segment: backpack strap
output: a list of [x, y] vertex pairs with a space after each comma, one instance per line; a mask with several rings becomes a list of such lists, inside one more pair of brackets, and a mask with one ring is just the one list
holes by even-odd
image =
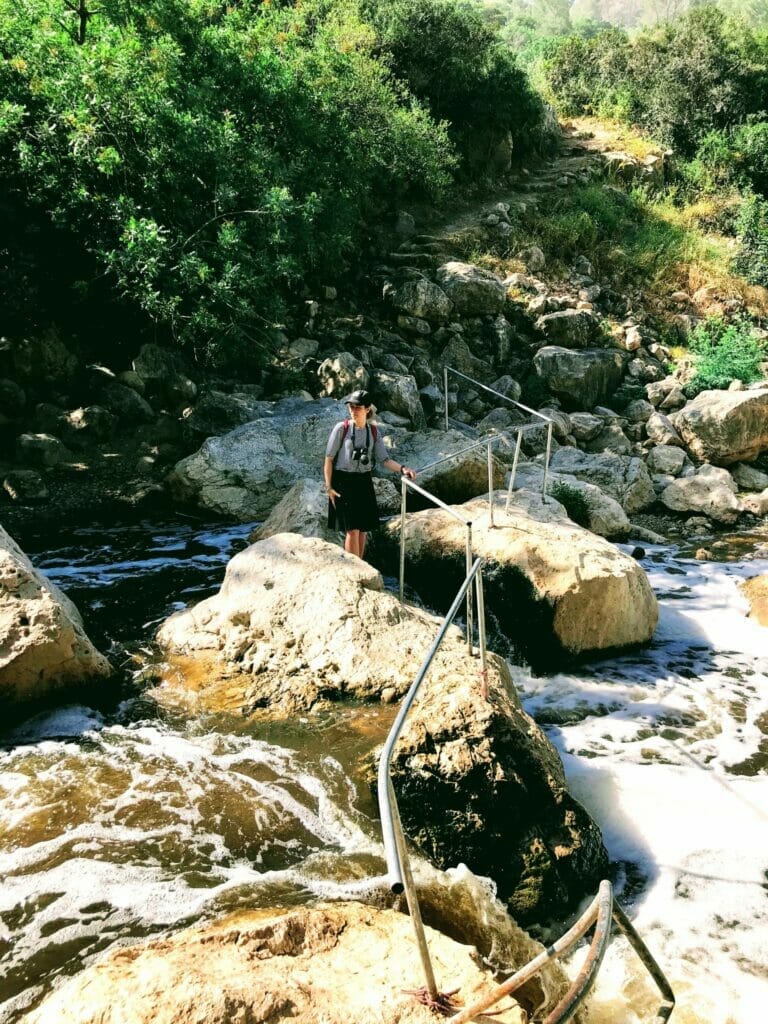
[[340, 453], [350, 426], [350, 420], [346, 417], [343, 422], [343, 430], [339, 447], [334, 458], [333, 463], [333, 467], [335, 468], [338, 457]]

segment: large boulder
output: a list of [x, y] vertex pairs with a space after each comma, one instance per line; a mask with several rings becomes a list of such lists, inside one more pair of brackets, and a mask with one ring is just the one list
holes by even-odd
[[[292, 1020], [306, 1024], [433, 1024], [436, 1015], [409, 992], [423, 985], [411, 922], [407, 915], [350, 902], [274, 910], [240, 910], [221, 921], [115, 951], [63, 983], [25, 1019], [31, 1024], [252, 1024]], [[469, 1005], [495, 986], [494, 977], [474, 950], [427, 926], [425, 935], [440, 991], [456, 991], [456, 1006]], [[515, 1000], [504, 999], [502, 1013], [492, 1018], [503, 1024], [522, 1024], [537, 1007], [519, 991]], [[543, 1011], [551, 1010], [567, 986], [561, 968], [545, 967]], [[542, 949], [518, 929], [512, 946], [520, 967]]]
[[597, 339], [600, 329], [600, 322], [593, 312], [586, 310], [580, 310], [570, 308], [540, 316], [536, 322], [535, 327], [546, 339], [549, 345], [559, 346], [569, 349], [584, 349]]
[[655, 493], [650, 476], [641, 458], [608, 453], [600, 454], [588, 454], [572, 448], [561, 448], [553, 454], [550, 465], [553, 472], [571, 475], [595, 485], [618, 502], [628, 514], [643, 510], [655, 502]]
[[352, 391], [358, 389], [367, 389], [369, 384], [369, 374], [358, 358], [348, 352], [342, 352], [333, 358], [325, 359], [318, 368], [317, 373], [326, 396], [342, 399]]
[[38, 572], [12, 538], [0, 526], [0, 703], [11, 704], [42, 698], [56, 689], [90, 682], [108, 677], [111, 671], [109, 663], [95, 648], [85, 633], [80, 615], [71, 601], [54, 585]]
[[406, 834], [432, 862], [444, 868], [463, 862], [475, 873], [490, 875], [514, 919], [523, 925], [561, 919], [565, 910], [576, 906], [580, 896], [595, 891], [608, 866], [600, 832], [578, 802], [569, 794], [561, 760], [546, 735], [522, 709], [511, 681], [501, 689], [492, 684], [489, 701], [481, 700], [465, 682], [446, 680], [435, 686], [430, 672], [412, 713], [407, 719], [392, 761], [392, 777]]
[[[175, 680], [157, 691], [157, 700], [176, 701], [193, 689], [196, 707], [247, 715], [256, 712], [284, 718], [305, 711], [322, 701], [349, 697], [390, 702], [405, 694], [434, 640], [438, 621], [422, 609], [402, 603], [384, 588], [382, 576], [370, 565], [319, 539], [284, 533], [253, 545], [230, 560], [220, 593], [168, 618], [157, 637], [169, 654]], [[490, 703], [482, 699], [478, 661], [469, 655], [463, 635], [451, 626], [430, 668], [429, 678], [412, 713], [395, 761], [395, 786], [403, 792], [402, 811], [407, 831], [445, 868], [463, 860], [474, 871], [500, 881], [500, 894], [524, 920], [541, 920], [576, 901], [595, 886], [606, 865], [600, 835], [584, 811], [567, 795], [562, 767], [552, 745], [520, 707], [505, 660], [489, 652], [486, 681]], [[515, 807], [515, 814], [499, 814], [499, 807]], [[461, 781], [472, 764], [471, 777]]]
[[700, 466], [693, 474], [673, 480], [661, 493], [660, 500], [665, 507], [676, 512], [687, 512], [703, 514], [719, 522], [727, 524], [734, 523], [744, 508], [736, 495], [736, 485], [727, 470], [710, 465]]
[[441, 321], [446, 319], [453, 310], [453, 303], [446, 293], [436, 284], [424, 278], [420, 278], [404, 282], [397, 287], [388, 292], [388, 298], [395, 308], [408, 315], [430, 321]]
[[[294, 484], [272, 511], [266, 521], [254, 530], [248, 539], [253, 542], [266, 539], [280, 533], [292, 532], [308, 537], [318, 537], [333, 543], [338, 542], [340, 535], [338, 529], [330, 529], [327, 524], [328, 499], [323, 481], [316, 479], [303, 479]], [[383, 514], [393, 514], [400, 509], [400, 495], [392, 480], [375, 477], [373, 481], [379, 510]]]
[[619, 350], [595, 349], [573, 350], [560, 346], [546, 345], [535, 354], [533, 361], [535, 371], [544, 386], [553, 394], [560, 398], [567, 409], [580, 410], [593, 407], [605, 401], [616, 390], [623, 376], [625, 360]]
[[197, 452], [177, 463], [168, 480], [176, 496], [214, 511], [230, 515], [243, 522], [263, 519], [290, 488], [297, 479], [314, 476], [321, 479], [324, 454], [331, 428], [345, 416], [345, 407], [329, 399], [308, 402], [298, 399], [288, 399], [274, 405], [271, 415], [243, 425], [220, 437], [209, 437]]
[[[281, 716], [306, 709], [323, 699], [344, 697], [393, 699], [404, 694], [415, 674], [415, 666], [433, 642], [435, 619], [424, 611], [403, 605], [385, 590], [381, 574], [366, 562], [321, 539], [284, 532], [252, 545], [231, 558], [219, 593], [167, 619], [158, 633], [158, 643], [172, 653], [211, 659], [207, 675], [196, 696], [206, 707], [249, 713], [262, 706]], [[456, 630], [449, 637], [434, 668], [436, 684], [451, 672], [461, 671], [471, 679], [475, 669], [463, 664], [467, 652]], [[495, 671], [505, 673], [502, 661]]]
[[457, 313], [468, 316], [499, 313], [503, 311], [506, 300], [506, 288], [502, 280], [494, 274], [475, 265], [456, 261], [451, 261], [441, 266], [436, 272], [437, 284], [453, 303]]
[[740, 588], [750, 607], [748, 615], [761, 625], [768, 626], [768, 574], [763, 574], [746, 579], [740, 584]]
[[372, 381], [375, 397], [381, 408], [407, 418], [415, 429], [419, 429], [427, 423], [417, 383], [412, 375], [392, 372], [382, 369], [376, 369]]
[[[494, 526], [491, 530], [487, 499], [476, 499], [454, 508], [463, 519], [472, 521], [473, 553], [486, 558], [486, 603], [493, 611], [494, 621], [517, 649], [535, 668], [563, 664], [576, 658], [648, 642], [659, 619], [657, 604], [646, 576], [639, 564], [607, 541], [569, 521], [559, 504], [535, 494], [518, 491], [508, 513], [505, 509], [506, 493], [494, 493]], [[445, 606], [447, 596], [455, 592], [464, 576], [465, 526], [442, 510], [427, 510], [408, 516], [406, 526], [406, 580], [426, 601], [436, 607]], [[401, 526], [395, 519], [385, 527], [393, 555]]]
[[[586, 521], [582, 524], [592, 532], [609, 539], [623, 540], [628, 536], [631, 526], [629, 519], [619, 502], [595, 485], [568, 474], [558, 473], [548, 473], [548, 492], [550, 496], [556, 491], [556, 484], [563, 484], [582, 495], [586, 505]], [[541, 492], [543, 484], [543, 467], [535, 463], [524, 463], [518, 467], [515, 479], [515, 490]], [[563, 507], [563, 512], [567, 514], [567, 510]]]
[[768, 388], [736, 392], [726, 391], [703, 391], [675, 415], [675, 426], [694, 459], [725, 467], [737, 462], [752, 461], [768, 449]]
[[[487, 447], [480, 445], [467, 451], [467, 447], [473, 443], [473, 439], [456, 430], [426, 430], [407, 436], [397, 445], [395, 458], [418, 471], [416, 483], [447, 503], [465, 501], [477, 495], [489, 492], [488, 477]], [[504, 467], [494, 453], [492, 464], [492, 482], [494, 487], [502, 486], [504, 475]], [[416, 495], [414, 500], [409, 502], [409, 506], [417, 507], [420, 503]]]
[[251, 393], [238, 391], [225, 393], [213, 388], [203, 392], [198, 400], [185, 416], [184, 425], [189, 434], [202, 438], [223, 434], [237, 427], [269, 414], [271, 407], [270, 403], [260, 400]]

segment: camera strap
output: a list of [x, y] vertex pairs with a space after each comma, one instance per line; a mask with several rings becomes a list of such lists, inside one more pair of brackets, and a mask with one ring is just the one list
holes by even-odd
[[[375, 460], [375, 449], [371, 447], [370, 440], [373, 435], [374, 446], [378, 439], [378, 430], [377, 426], [366, 423], [366, 445], [369, 451], [372, 466]], [[350, 427], [351, 421], [346, 417], [343, 422], [343, 429], [340, 444], [334, 459], [334, 468], [342, 448]], [[353, 426], [352, 441], [354, 447], [354, 428]]]

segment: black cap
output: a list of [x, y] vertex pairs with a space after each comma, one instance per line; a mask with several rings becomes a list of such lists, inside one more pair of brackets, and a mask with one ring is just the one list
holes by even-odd
[[344, 404], [358, 405], [366, 407], [370, 407], [372, 403], [371, 397], [369, 392], [363, 389], [359, 389], [354, 391], [343, 399]]

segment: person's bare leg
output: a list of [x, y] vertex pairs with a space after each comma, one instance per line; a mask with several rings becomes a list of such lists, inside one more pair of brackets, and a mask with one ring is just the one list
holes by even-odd
[[360, 558], [363, 559], [366, 544], [367, 536], [366, 532], [360, 531], [359, 534], [359, 548], [358, 553]]
[[360, 534], [359, 530], [351, 530], [346, 533], [344, 546], [344, 550], [359, 557], [359, 540]]

